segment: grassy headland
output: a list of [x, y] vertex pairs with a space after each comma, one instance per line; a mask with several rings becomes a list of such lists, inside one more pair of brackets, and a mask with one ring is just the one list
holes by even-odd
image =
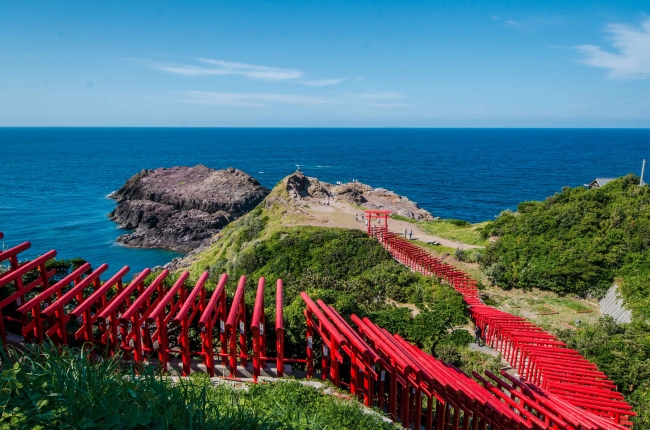
[[498, 367], [498, 361], [466, 350], [472, 336], [463, 328], [469, 323], [462, 297], [450, 287], [439, 283], [436, 279], [414, 273], [394, 260], [375, 239], [369, 238], [362, 230], [305, 226], [286, 226], [298, 222], [304, 213], [287, 198], [282, 181], [262, 205], [225, 228], [210, 247], [190, 257], [189, 269], [194, 277], [207, 270], [215, 282], [224, 271], [230, 275], [229, 290], [232, 294], [238, 277], [244, 274], [248, 276], [246, 299], [247, 305], [253, 305], [257, 278], [264, 276], [267, 281], [266, 314], [270, 323], [274, 312], [274, 283], [277, 278], [283, 279], [285, 287], [285, 321], [288, 354], [301, 355], [303, 350], [305, 323], [302, 311], [304, 304], [299, 296], [300, 291], [306, 291], [315, 299], [320, 298], [332, 305], [346, 318], [353, 314], [370, 317], [374, 322], [394, 333], [398, 333], [428, 351], [434, 349], [453, 358], [454, 363], [468, 370]]

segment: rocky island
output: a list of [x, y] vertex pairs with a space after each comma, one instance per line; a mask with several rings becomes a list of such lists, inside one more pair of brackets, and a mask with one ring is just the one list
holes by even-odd
[[109, 197], [117, 200], [117, 206], [109, 215], [121, 228], [134, 231], [119, 237], [116, 241], [128, 246], [150, 248], [161, 248], [185, 252], [189, 252], [195, 249], [230, 222], [249, 212], [267, 196], [270, 190], [264, 187], [254, 178], [242, 171], [233, 168], [215, 170], [202, 165], [191, 167], [178, 167], [144, 170], [130, 178], [123, 187], [113, 193]]

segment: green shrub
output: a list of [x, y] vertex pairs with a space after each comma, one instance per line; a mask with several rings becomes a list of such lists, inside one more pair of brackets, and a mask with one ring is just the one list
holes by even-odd
[[630, 175], [611, 182], [601, 188], [590, 190], [583, 187], [567, 188], [541, 202], [525, 202], [520, 204], [517, 213], [506, 211], [480, 231], [484, 237], [498, 236], [498, 240], [488, 245], [481, 260], [481, 265], [492, 282], [504, 288], [517, 288], [530, 289], [534, 287], [550, 290], [560, 294], [573, 293], [584, 297], [590, 294], [600, 298], [616, 278], [621, 277], [627, 286], [622, 289], [625, 297], [633, 297], [636, 289], [643, 288], [650, 276], [650, 192], [647, 186], [639, 187], [637, 177]]
[[460, 261], [470, 263], [478, 263], [482, 260], [483, 250], [479, 248], [475, 248], [464, 250], [458, 248], [455, 253], [456, 258]]
[[[453, 328], [468, 322], [462, 297], [450, 287], [441, 285], [437, 279], [423, 276], [410, 270], [394, 260], [375, 238], [370, 238], [362, 231], [346, 229], [307, 227], [294, 227], [280, 230], [243, 248], [234, 259], [215, 262], [211, 269], [214, 282], [218, 274], [213, 267], [224, 268], [231, 276], [227, 290], [233, 294], [239, 276], [245, 274], [249, 277], [246, 288], [246, 304], [251, 310], [255, 299], [256, 284], [258, 277], [265, 277], [267, 283], [265, 309], [268, 324], [274, 324], [275, 310], [275, 281], [279, 278], [284, 280], [285, 354], [289, 357], [298, 357], [304, 354], [305, 330], [304, 303], [299, 293], [306, 290], [314, 300], [321, 299], [333, 307], [346, 319], [355, 314], [361, 317], [370, 316], [380, 319], [376, 323], [422, 346], [429, 348], [435, 343], [448, 337]], [[415, 318], [409, 309], [396, 307], [389, 303], [389, 299], [398, 303], [413, 303], [421, 312]], [[272, 352], [272, 338], [268, 343]]]
[[[463, 370], [466, 374], [471, 375], [473, 371], [483, 375], [486, 370], [498, 375], [501, 368], [501, 361], [500, 357], [493, 357], [480, 352], [470, 350], [466, 345], [456, 345], [452, 343], [443, 343], [435, 347], [435, 351], [438, 358]], [[465, 330], [456, 330], [459, 332]]]
[[455, 219], [447, 219], [443, 221], [445, 221], [459, 227], [467, 227], [471, 226], [471, 223], [465, 220]]
[[393, 424], [385, 422], [378, 413], [367, 413], [358, 402], [341, 400], [295, 382], [282, 382], [250, 385], [245, 389], [235, 389], [226, 384], [214, 386], [206, 375], [199, 375], [174, 381], [156, 374], [153, 368], [146, 365], [136, 371], [120, 367], [120, 356], [91, 361], [88, 350], [63, 349], [47, 346], [29, 346], [19, 361], [5, 356], [2, 361], [2, 379], [0, 383], [0, 401], [3, 407], [0, 419], [0, 429], [225, 429], [376, 429], [396, 428]]
[[417, 220], [414, 219], [409, 217], [404, 216], [397, 214], [391, 214], [389, 218], [394, 219], [399, 221], [403, 221], [411, 223], [417, 223]]

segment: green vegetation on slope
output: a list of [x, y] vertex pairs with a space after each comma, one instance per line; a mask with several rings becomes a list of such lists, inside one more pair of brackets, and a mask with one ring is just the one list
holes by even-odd
[[[428, 351], [443, 345], [451, 345], [461, 351], [473, 338], [461, 327], [469, 323], [462, 297], [449, 286], [441, 285], [438, 280], [415, 273], [392, 259], [388, 253], [377, 241], [358, 230], [302, 226], [298, 227], [283, 227], [279, 221], [279, 209], [271, 210], [260, 207], [232, 224], [212, 247], [196, 257], [195, 263], [190, 269], [194, 276], [207, 269], [211, 274], [212, 286], [224, 271], [231, 277], [227, 289], [232, 294], [240, 275], [248, 275], [245, 299], [249, 309], [254, 303], [257, 278], [266, 277], [265, 313], [268, 324], [274, 324], [275, 308], [275, 280], [281, 278], [284, 282], [285, 345], [287, 356], [299, 357], [304, 353], [305, 333], [304, 303], [298, 294], [306, 290], [314, 300], [322, 299], [347, 319], [353, 313], [361, 317], [367, 316], [381, 326], [394, 333], [398, 333]], [[477, 359], [463, 349], [461, 356], [467, 358], [456, 363], [461, 366]], [[492, 361], [486, 360], [486, 366], [496, 366]], [[316, 342], [315, 351], [320, 351], [320, 345]]]
[[[591, 295], [601, 298], [614, 281], [618, 282], [627, 306], [633, 310], [633, 323], [620, 325], [607, 316], [591, 324], [582, 323], [577, 330], [558, 330], [558, 337], [592, 361], [616, 383], [639, 416], [634, 419], [636, 429], [650, 429], [650, 291], [650, 191], [647, 186], [638, 187], [638, 177], [628, 175], [597, 189], [589, 190], [583, 187], [565, 189], [541, 202], [522, 202], [516, 212], [507, 211], [481, 229], [483, 237], [498, 236], [498, 240], [488, 245], [480, 261], [482, 269], [492, 282], [502, 288], [545, 289], [562, 295], [573, 294], [583, 297]], [[579, 304], [559, 300], [552, 307], [565, 306], [575, 311], [581, 311]]]
[[0, 429], [206, 429], [253, 430], [290, 429], [392, 429], [394, 425], [383, 420], [379, 413], [369, 413], [357, 401], [340, 399], [291, 381], [250, 385], [242, 389], [236, 389], [226, 383], [216, 386], [204, 375], [200, 374], [174, 381], [156, 374], [153, 368], [145, 365], [136, 371], [120, 367], [118, 356], [97, 361], [89, 359], [88, 351], [41, 346], [31, 346], [20, 358], [3, 356], [0, 386], [0, 400], [2, 407], [0, 418]]
[[562, 294], [573, 293], [584, 297], [590, 294], [600, 298], [616, 278], [623, 277], [623, 293], [628, 298], [637, 298], [642, 300], [628, 300], [629, 304], [641, 310], [640, 301], [648, 299], [648, 282], [650, 274], [650, 193], [647, 186], [639, 187], [637, 177], [630, 175], [614, 181], [601, 188], [590, 190], [583, 187], [565, 189], [541, 202], [524, 202], [519, 205], [516, 213], [506, 211], [482, 229], [483, 237], [498, 236], [498, 240], [488, 245], [481, 261], [482, 266], [491, 281], [503, 288], [546, 289]]

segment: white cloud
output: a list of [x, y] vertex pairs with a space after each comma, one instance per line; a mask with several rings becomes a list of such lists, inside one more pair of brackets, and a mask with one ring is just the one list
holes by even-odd
[[395, 92], [389, 92], [371, 91], [360, 93], [349, 92], [339, 91], [338, 93], [347, 97], [355, 99], [366, 100], [395, 100], [408, 98], [408, 96], [401, 93]]
[[394, 101], [409, 97], [399, 93], [387, 92], [353, 93], [343, 92], [334, 92], [339, 96], [327, 97], [317, 97], [277, 93], [227, 93], [203, 91], [187, 91], [182, 93], [186, 98], [182, 101], [186, 103], [225, 106], [267, 107], [274, 103], [298, 105], [309, 105], [313, 106], [331, 104], [342, 104], [373, 107], [378, 108], [401, 108], [410, 107], [413, 105]]
[[153, 68], [170, 73], [187, 76], [227, 75], [238, 75], [247, 77], [251, 79], [270, 81], [277, 81], [295, 79], [303, 76], [303, 72], [296, 70], [231, 62], [200, 58], [196, 60], [214, 67], [204, 67], [192, 65], [172, 65], [153, 62], [149, 62]]
[[366, 103], [359, 103], [362, 105], [381, 108], [400, 108], [409, 107], [413, 106], [411, 104], [401, 103], [385, 103], [370, 102]]
[[170, 73], [188, 76], [215, 75], [219, 75], [228, 74], [222, 72], [218, 70], [211, 69], [195, 66], [185, 66], [181, 65], [177, 66], [173, 66], [158, 64], [154, 64], [153, 67], [159, 70], [165, 71]]
[[516, 27], [524, 27], [524, 24], [517, 22], [513, 20], [506, 20], [505, 23], [506, 25]]
[[609, 69], [609, 77], [622, 79], [639, 78], [650, 78], [650, 17], [638, 28], [620, 24], [608, 24], [606, 31], [613, 47], [620, 52], [614, 53], [603, 50], [599, 46], [589, 45], [583, 45], [574, 47], [585, 55], [581, 62], [588, 66]]
[[334, 103], [345, 103], [342, 101], [318, 97], [301, 96], [289, 94], [263, 94], [226, 93], [197, 91], [190, 91], [185, 93], [189, 98], [184, 101], [188, 103], [233, 106], [242, 106], [263, 107], [267, 106], [270, 102], [286, 104], [311, 105], [320, 105]]
[[199, 58], [198, 61], [208, 64], [216, 66], [226, 74], [233, 74], [242, 75], [254, 79], [268, 80], [272, 81], [279, 80], [283, 80], [299, 78], [303, 76], [303, 72], [297, 70], [255, 65], [218, 60]]
[[346, 78], [341, 78], [337, 79], [328, 79], [309, 81], [305, 81], [301, 83], [304, 85], [316, 87], [321, 87], [325, 86], [336, 85], [348, 79]]

